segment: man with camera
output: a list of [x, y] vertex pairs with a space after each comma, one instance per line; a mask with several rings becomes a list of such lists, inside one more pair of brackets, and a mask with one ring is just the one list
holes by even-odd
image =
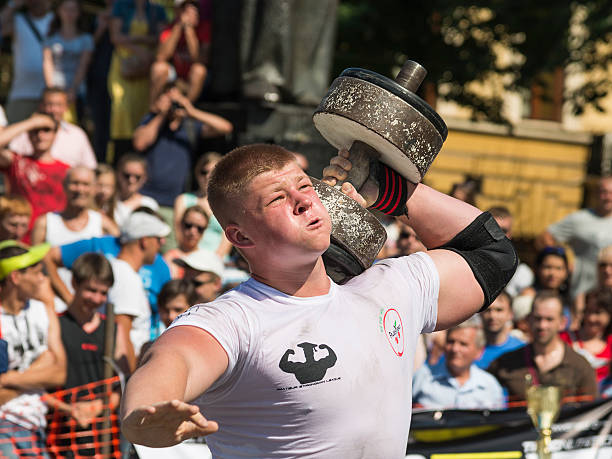
[[229, 121], [219, 116], [195, 108], [187, 98], [170, 82], [164, 88], [153, 104], [151, 113], [147, 114], [133, 135], [133, 148], [146, 156], [148, 171], [148, 180], [140, 192], [155, 199], [160, 204], [160, 212], [168, 221], [172, 221], [171, 214], [175, 198], [184, 191], [185, 182], [190, 172], [192, 155], [196, 150], [198, 139], [219, 136], [230, 133], [234, 127]]

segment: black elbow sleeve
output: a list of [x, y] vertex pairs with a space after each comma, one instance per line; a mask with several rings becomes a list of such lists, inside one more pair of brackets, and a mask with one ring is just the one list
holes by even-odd
[[466, 260], [484, 293], [484, 304], [481, 311], [485, 309], [492, 303], [512, 277], [518, 265], [518, 257], [513, 245], [505, 235], [489, 212], [484, 212], [446, 244], [440, 248], [456, 252]]

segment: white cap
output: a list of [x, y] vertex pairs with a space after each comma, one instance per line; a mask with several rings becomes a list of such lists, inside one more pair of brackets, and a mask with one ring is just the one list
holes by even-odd
[[178, 259], [173, 260], [180, 266], [192, 268], [197, 271], [213, 273], [222, 278], [224, 274], [224, 265], [221, 259], [213, 252], [204, 249], [200, 249]]
[[171, 231], [170, 227], [156, 216], [145, 212], [133, 212], [128, 218], [121, 228], [120, 242], [124, 243], [142, 238], [143, 237], [165, 237], [169, 235]]

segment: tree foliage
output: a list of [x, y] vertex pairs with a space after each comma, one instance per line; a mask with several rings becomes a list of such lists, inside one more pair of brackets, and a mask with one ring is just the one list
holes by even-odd
[[[601, 70], [599, 77], [583, 82], [581, 86], [564, 92], [575, 113], [580, 113], [588, 104], [600, 110], [599, 101], [609, 92], [610, 84], [605, 74], [612, 52], [612, 46], [607, 46], [612, 30], [612, 1], [516, 0], [475, 0], [470, 3], [454, 0], [375, 0], [341, 0], [339, 8], [338, 43], [335, 62], [336, 74], [346, 67], [364, 67], [388, 75], [394, 74], [405, 59], [409, 58], [422, 64], [428, 71], [428, 80], [441, 89], [439, 96], [471, 108], [474, 118], [501, 122], [502, 92], [484, 94], [474, 88], [473, 82], [489, 81], [492, 76], [497, 76], [506, 90], [526, 91], [539, 82], [542, 75], [558, 68], [571, 68], [588, 71]], [[510, 53], [515, 59], [500, 59], [498, 51], [501, 47]]]

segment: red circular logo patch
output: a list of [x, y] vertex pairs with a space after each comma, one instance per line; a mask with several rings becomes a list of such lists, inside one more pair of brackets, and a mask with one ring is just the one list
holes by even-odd
[[404, 334], [403, 327], [400, 315], [397, 310], [391, 308], [385, 312], [383, 320], [384, 330], [387, 338], [394, 352], [401, 357], [404, 352]]

